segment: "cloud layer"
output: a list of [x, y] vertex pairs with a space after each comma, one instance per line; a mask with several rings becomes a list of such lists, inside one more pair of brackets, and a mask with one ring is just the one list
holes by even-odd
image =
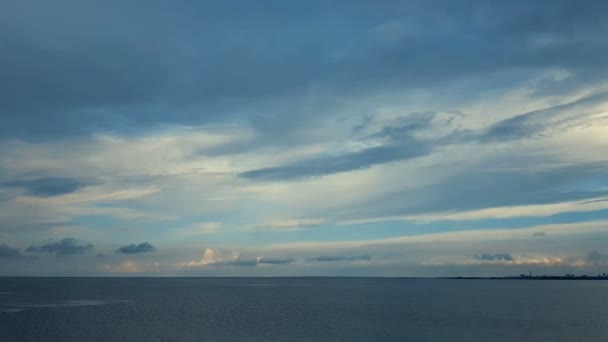
[[521, 274], [520, 268], [545, 268], [553, 272], [603, 272], [608, 213], [608, 59], [606, 2], [597, 0], [569, 1], [388, 1], [378, 3], [274, 2], [263, 6], [247, 1], [214, 4], [190, 2], [164, 3], [153, 0], [147, 7], [110, 0], [102, 5], [71, 0], [50, 4], [9, 1], [0, 3], [0, 176], [0, 257], [5, 274], [286, 275], [414, 275]]

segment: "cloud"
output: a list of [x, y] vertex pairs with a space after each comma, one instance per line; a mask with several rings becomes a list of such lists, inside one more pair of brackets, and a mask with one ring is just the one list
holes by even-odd
[[[50, 257], [48, 272], [79, 266], [83, 270], [112, 261], [113, 248], [122, 255], [152, 251], [148, 242], [124, 245], [113, 232], [128, 230], [134, 241], [161, 240], [175, 253], [152, 254], [167, 265], [215, 268], [212, 272], [272, 272], [272, 263], [297, 272], [363, 267], [372, 274], [378, 264], [422, 262], [425, 250], [359, 248], [312, 249], [297, 255], [286, 249], [281, 255], [267, 244], [341, 243], [360, 245], [379, 240], [432, 247], [434, 239], [446, 239], [446, 251], [436, 257], [499, 269], [523, 260], [525, 253], [537, 253], [539, 265], [598, 247], [591, 242], [569, 241], [579, 230], [517, 229], [535, 224], [594, 220], [606, 217], [607, 202], [585, 203], [608, 197], [608, 166], [603, 153], [607, 149], [608, 60], [606, 4], [600, 1], [504, 2], [490, 4], [474, 0], [456, 4], [446, 0], [327, 5], [317, 0], [300, 4], [277, 2], [264, 6], [240, 0], [237, 5], [177, 2], [144, 7], [116, 2], [100, 5], [70, 0], [57, 4], [32, 4], [16, 1], [0, 3], [0, 114], [0, 240], [9, 242], [48, 237], [75, 236], [113, 246], [104, 259], [78, 258], [68, 261]], [[474, 259], [476, 233], [493, 241], [483, 250], [512, 252], [517, 261]], [[32, 245], [29, 250], [67, 256], [89, 250], [85, 241], [66, 253], [53, 242]], [[568, 252], [524, 248], [510, 240], [513, 234], [526, 243], [567, 246]], [[219, 248], [199, 252], [196, 235]], [[547, 230], [551, 239], [531, 238]], [[448, 247], [463, 243], [456, 252]], [[600, 226], [591, 233], [603, 234]]]
[[220, 267], [254, 267], [258, 265], [274, 265], [289, 264], [295, 262], [295, 258], [266, 257], [248, 258], [243, 257], [237, 252], [233, 252], [230, 254], [216, 252], [213, 248], [206, 248], [201, 259], [187, 262], [182, 262], [175, 264], [179, 268]]
[[[370, 147], [366, 147], [353, 151], [345, 151], [331, 155], [323, 155], [301, 159], [285, 165], [269, 167], [246, 171], [239, 174], [240, 177], [252, 180], [263, 181], [289, 181], [319, 177], [332, 174], [363, 169], [377, 165], [402, 160], [407, 160], [430, 154], [434, 149], [434, 142], [429, 140], [417, 138], [415, 135], [419, 132], [432, 129], [437, 114], [433, 112], [419, 113], [415, 112], [394, 119], [374, 133], [363, 138], [359, 142], [366, 145], [376, 145]], [[365, 123], [357, 126], [353, 129], [360, 132], [368, 126], [372, 126], [373, 121], [369, 116]]]
[[261, 264], [288, 264], [296, 261], [296, 259], [294, 258], [276, 258], [262, 257], [258, 259], [258, 263]]
[[593, 265], [600, 266], [608, 265], [608, 254], [604, 253], [601, 252], [597, 250], [593, 250], [588, 253], [585, 258], [586, 262]]
[[263, 224], [258, 225], [252, 228], [255, 230], [264, 231], [274, 231], [297, 230], [299, 229], [317, 227], [327, 222], [322, 219], [284, 219], [282, 220], [273, 220]]
[[373, 258], [369, 255], [358, 255], [350, 256], [330, 255], [324, 255], [320, 256], [308, 259], [308, 260], [313, 261], [325, 262], [348, 261], [368, 261], [372, 259]]
[[212, 264], [212, 265], [217, 266], [222, 266], [226, 265], [231, 266], [257, 266], [259, 260], [255, 259], [243, 259], [239, 257], [234, 258], [236, 259], [231, 260], [219, 261]]
[[155, 251], [156, 249], [154, 246], [147, 242], [142, 242], [144, 243], [136, 244], [132, 244], [124, 246], [122, 246], [115, 250], [116, 253], [127, 254], [133, 254], [151, 252]]
[[214, 249], [210, 248], [205, 248], [201, 259], [199, 260], [192, 261], [183, 263], [178, 263], [178, 266], [187, 267], [194, 267], [205, 266], [214, 263], [218, 261], [218, 258]]
[[395, 145], [386, 145], [367, 148], [362, 150], [333, 157], [318, 157], [300, 161], [293, 164], [275, 167], [270, 167], [247, 171], [239, 174], [240, 177], [253, 180], [264, 181], [283, 181], [303, 179], [322, 176], [335, 173], [351, 171], [370, 167], [378, 164], [387, 163], [393, 161], [419, 157], [430, 153], [430, 147], [422, 143], [418, 144], [413, 141], [409, 144]]
[[87, 242], [83, 240], [79, 240], [72, 238], [65, 238], [58, 241], [51, 242], [38, 246], [33, 245], [27, 248], [26, 251], [31, 252], [45, 252], [54, 254], [58, 256], [65, 256], [75, 254], [81, 254], [93, 250], [94, 245]]
[[600, 113], [604, 112], [604, 107], [596, 107], [605, 103], [608, 99], [608, 92], [594, 93], [566, 103], [518, 115], [502, 120], [491, 125], [483, 131], [476, 135], [475, 139], [483, 143], [514, 140], [527, 138], [544, 133], [545, 135], [555, 133], [556, 130], [573, 125], [588, 125], [593, 121], [589, 117], [596, 112]]
[[[460, 168], [452, 170], [432, 184], [413, 187], [405, 190], [386, 191], [373, 199], [352, 205], [347, 208], [331, 208], [332, 212], [342, 213], [347, 221], [358, 217], [365, 218], [373, 218], [410, 215], [413, 220], [417, 214], [421, 219], [432, 218], [435, 213], [437, 219], [461, 219], [504, 218], [510, 216], [537, 216], [543, 212], [547, 215], [552, 215], [562, 211], [583, 211], [591, 207], [590, 211], [601, 209], [601, 204], [595, 205], [583, 204], [579, 201], [604, 197], [608, 194], [608, 190], [603, 187], [579, 187], [581, 183], [601, 184], [608, 173], [607, 163], [603, 162], [564, 164], [548, 159], [536, 168], [531, 167], [532, 157], [502, 153], [502, 155], [492, 156], [479, 162], [471, 162]], [[556, 206], [538, 207], [545, 204], [555, 204]], [[474, 210], [491, 209], [482, 211]]]
[[[400, 118], [366, 138], [383, 140], [381, 145], [341, 153], [329, 156], [317, 156], [298, 160], [286, 165], [267, 167], [246, 171], [239, 174], [242, 178], [259, 181], [289, 181], [319, 177], [332, 174], [363, 169], [377, 165], [425, 156], [435, 152], [439, 146], [447, 146], [455, 144], [501, 142], [525, 139], [541, 135], [550, 135], [565, 129], [593, 123], [592, 114], [603, 113], [603, 106], [608, 100], [608, 92], [599, 92], [562, 104], [521, 114], [493, 123], [487, 127], [475, 130], [457, 130], [450, 127], [453, 118], [441, 121], [439, 125], [433, 121], [438, 117], [436, 112], [411, 113]], [[435, 128], [435, 126], [451, 129], [446, 133], [427, 138], [416, 137], [416, 134]], [[363, 129], [360, 125], [357, 130]]]
[[536, 232], [532, 234], [532, 237], [545, 237], [548, 235], [544, 232]]
[[[387, 3], [380, 6], [335, 4], [329, 8], [321, 1], [313, 1], [305, 6], [275, 3], [267, 9], [241, 1], [238, 5], [214, 4], [177, 4], [154, 6], [145, 9], [129, 4], [85, 5], [70, 1], [56, 6], [7, 3], [0, 6], [4, 35], [0, 36], [4, 50], [0, 57], [5, 83], [0, 109], [8, 115], [2, 129], [3, 134], [58, 134], [86, 130], [123, 129], [131, 125], [152, 126], [169, 122], [195, 125], [205, 121], [218, 120], [242, 109], [239, 104], [305, 92], [310, 89], [320, 89], [340, 98], [389, 89], [417, 89], [454, 82], [467, 77], [503, 72], [561, 67], [575, 73], [574, 84], [589, 83], [603, 78], [608, 52], [603, 40], [607, 29], [600, 15], [606, 10], [601, 1], [585, 1], [584, 5], [573, 6], [567, 1], [556, 1], [551, 4], [511, 2], [493, 6], [473, 1], [455, 6], [446, 1]], [[272, 129], [274, 135], [292, 124], [286, 120], [279, 120], [284, 123]], [[248, 23], [246, 28], [225, 24], [234, 21]], [[291, 25], [276, 26], [284, 18], [290, 19]], [[179, 114], [166, 118], [167, 108]], [[70, 33], [72, 27], [80, 27], [81, 34]], [[200, 14], [195, 21], [190, 13]], [[196, 110], [202, 106], [214, 110]], [[111, 20], [112, 28], [103, 24]], [[450, 6], [449, 15], [443, 10]], [[291, 110], [283, 116], [291, 117]]]
[[145, 268], [141, 265], [131, 260], [126, 260], [117, 265], [103, 265], [102, 268], [105, 272], [116, 273], [140, 273], [145, 271]]
[[24, 180], [17, 180], [0, 183], [0, 188], [4, 187], [13, 188], [21, 188], [26, 195], [38, 197], [52, 197], [72, 193], [87, 185], [73, 178], [61, 177], [48, 177], [46, 178]]
[[508, 253], [498, 253], [496, 254], [484, 253], [482, 254], [477, 254], [473, 256], [475, 259], [485, 261], [513, 261], [514, 259], [512, 255]]
[[28, 256], [23, 254], [20, 249], [14, 248], [4, 244], [0, 244], [0, 259], [36, 259], [36, 257], [32, 256]]

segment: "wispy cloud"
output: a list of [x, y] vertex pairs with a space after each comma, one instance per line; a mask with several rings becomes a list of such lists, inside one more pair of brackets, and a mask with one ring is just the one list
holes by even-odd
[[373, 258], [369, 255], [356, 255], [352, 256], [332, 255], [324, 255], [309, 259], [309, 260], [313, 261], [326, 262], [347, 261], [368, 261], [372, 259]]

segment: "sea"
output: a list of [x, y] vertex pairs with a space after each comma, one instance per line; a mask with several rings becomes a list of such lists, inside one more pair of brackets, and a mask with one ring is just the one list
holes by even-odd
[[608, 341], [608, 281], [546, 280], [434, 279], [378, 278], [22, 278], [1, 277], [0, 282], [0, 341], [326, 341], [439, 341], [462, 342], [538, 341], [547, 342]]

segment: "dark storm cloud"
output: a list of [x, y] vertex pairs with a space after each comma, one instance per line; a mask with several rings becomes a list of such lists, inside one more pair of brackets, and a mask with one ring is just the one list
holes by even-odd
[[351, 256], [331, 255], [324, 255], [309, 259], [311, 261], [326, 262], [347, 261], [368, 261], [372, 259], [373, 258], [369, 255], [359, 255]]
[[21, 251], [20, 249], [11, 247], [7, 245], [3, 244], [0, 244], [0, 259], [26, 259], [31, 260], [36, 259], [36, 257], [24, 255]]
[[75, 254], [81, 254], [90, 251], [94, 248], [94, 245], [86, 242], [87, 241], [71, 238], [65, 238], [59, 241], [49, 242], [49, 243], [38, 246], [33, 245], [27, 248], [26, 251], [31, 252], [45, 252], [54, 254], [58, 256], [65, 256]]
[[481, 254], [477, 254], [472, 257], [475, 259], [485, 261], [513, 261], [514, 259], [512, 255], [508, 253], [500, 253], [492, 254], [488, 253], [485, 253]]
[[18, 180], [0, 183], [0, 188], [4, 187], [9, 188], [21, 188], [26, 195], [41, 197], [49, 197], [72, 193], [87, 185], [73, 178], [61, 177], [49, 177], [47, 178], [25, 180]]
[[259, 265], [260, 264], [288, 264], [293, 262], [297, 259], [293, 258], [269, 258], [263, 257], [258, 260]]
[[115, 252], [117, 253], [128, 254], [133, 254], [151, 252], [155, 251], [156, 249], [154, 246], [147, 242], [142, 242], [144, 243], [136, 244], [132, 244], [124, 246], [119, 247]]
[[[194, 124], [211, 120], [223, 120], [229, 111], [242, 112], [243, 103], [250, 104], [273, 97], [307, 90], [314, 86], [337, 95], [355, 96], [376, 90], [418, 88], [453, 82], [463, 77], [484, 75], [500, 71], [561, 68], [575, 75], [556, 84], [543, 83], [544, 93], [604, 79], [608, 64], [608, 48], [605, 43], [607, 3], [603, 1], [494, 1], [407, 1], [389, 1], [381, 3], [273, 2], [262, 5], [246, 1], [223, 3], [150, 1], [146, 7], [120, 1], [107, 1], [102, 4], [88, 1], [33, 2], [8, 0], [0, 3], [0, 72], [2, 76], [0, 110], [4, 116], [0, 136], [21, 135], [31, 139], [90, 130], [171, 123]], [[293, 130], [294, 116], [310, 117], [313, 113], [294, 114], [286, 109], [277, 125], [269, 129], [275, 134]], [[191, 109], [201, 105], [210, 110]]]

